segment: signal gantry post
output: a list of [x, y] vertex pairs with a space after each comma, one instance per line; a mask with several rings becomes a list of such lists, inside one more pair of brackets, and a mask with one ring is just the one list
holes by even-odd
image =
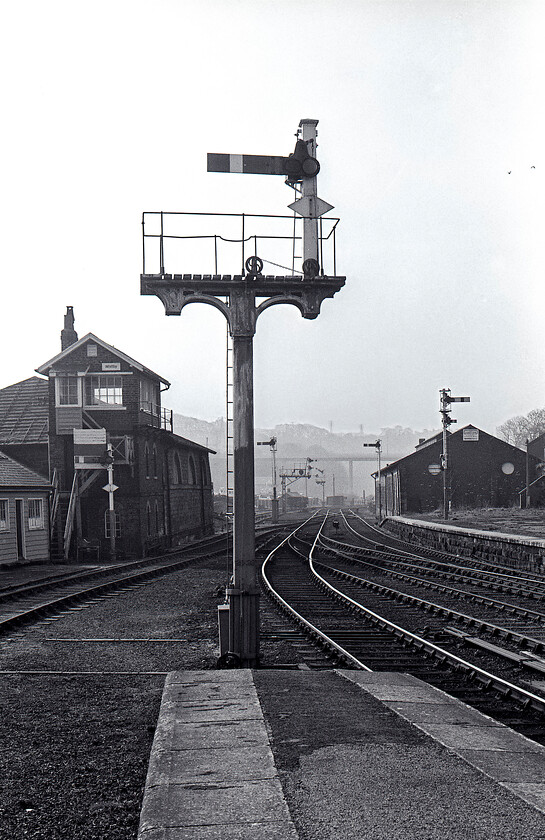
[[[234, 487], [233, 568], [232, 584], [227, 590], [229, 605], [229, 662], [255, 668], [259, 662], [259, 593], [255, 552], [253, 379], [253, 340], [258, 316], [272, 305], [287, 303], [297, 307], [305, 319], [317, 319], [323, 301], [334, 296], [344, 285], [346, 277], [325, 276], [318, 249], [311, 234], [309, 248], [304, 240], [303, 276], [262, 276], [263, 262], [256, 254], [245, 261], [246, 275], [230, 275], [166, 274], [163, 262], [159, 274], [141, 274], [141, 295], [156, 295], [163, 302], [166, 315], [179, 315], [188, 303], [206, 303], [220, 310], [227, 320], [233, 344]], [[303, 120], [300, 124], [301, 139], [297, 140], [294, 153], [286, 158], [270, 156], [208, 154], [208, 171], [284, 175], [288, 184], [302, 183], [303, 204], [294, 209], [305, 219], [303, 233], [316, 231], [319, 217], [331, 207], [316, 197], [316, 181], [319, 165], [315, 157], [317, 120]]]
[[376, 449], [378, 466], [375, 499], [375, 510], [378, 515], [379, 520], [382, 520], [382, 509], [383, 505], [381, 479], [381, 451], [382, 441], [379, 439], [374, 443], [362, 443], [363, 447], [373, 447]]
[[273, 436], [269, 441], [258, 441], [256, 445], [269, 445], [272, 456], [272, 486], [273, 493], [271, 509], [271, 519], [274, 524], [278, 524], [278, 510], [277, 487], [276, 455], [277, 449], [277, 438]]
[[450, 416], [450, 404], [456, 402], [469, 402], [471, 397], [452, 397], [450, 389], [440, 389], [440, 410], [442, 421], [442, 444], [441, 467], [443, 478], [443, 518], [448, 521], [450, 504], [450, 480], [448, 450], [448, 426], [458, 421]]

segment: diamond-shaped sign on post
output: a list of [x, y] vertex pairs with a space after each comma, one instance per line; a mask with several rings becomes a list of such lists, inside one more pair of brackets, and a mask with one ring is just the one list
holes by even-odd
[[317, 218], [334, 209], [334, 206], [316, 196], [311, 196], [307, 197], [303, 197], [288, 205], [289, 209], [291, 209], [295, 212], [304, 217], [311, 218]]

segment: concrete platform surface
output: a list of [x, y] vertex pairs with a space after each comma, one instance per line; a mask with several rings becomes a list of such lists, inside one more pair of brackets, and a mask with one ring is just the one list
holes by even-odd
[[545, 838], [545, 749], [454, 699], [408, 675], [380, 672], [285, 670], [174, 672], [167, 678], [151, 756], [138, 836], [139, 840], [391, 840], [460, 840], [539, 840]]

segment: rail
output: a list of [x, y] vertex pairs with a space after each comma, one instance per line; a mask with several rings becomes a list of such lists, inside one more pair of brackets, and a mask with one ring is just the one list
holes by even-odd
[[360, 604], [335, 587], [319, 574], [314, 565], [313, 553], [322, 529], [320, 529], [309, 554], [309, 566], [322, 588], [330, 592], [336, 599], [349, 605], [349, 608], [367, 617], [371, 622], [441, 662], [447, 664], [455, 670], [464, 672], [487, 688], [493, 688], [504, 696], [509, 696], [524, 706], [533, 708], [541, 712], [545, 712], [545, 699], [465, 660], [436, 645], [430, 641], [392, 622]]
[[[372, 670], [327, 636], [288, 604], [275, 590], [267, 576], [265, 570], [267, 564], [278, 550], [284, 546], [297, 532], [319, 514], [315, 513], [293, 531], [286, 538], [269, 553], [262, 565], [261, 574], [264, 585], [266, 590], [272, 599], [301, 626], [307, 630], [314, 638], [322, 641], [327, 647], [336, 651], [347, 663], [352, 665], [359, 670], [370, 671]], [[327, 519], [328, 514], [326, 513], [313, 545], [313, 549], [324, 525]]]

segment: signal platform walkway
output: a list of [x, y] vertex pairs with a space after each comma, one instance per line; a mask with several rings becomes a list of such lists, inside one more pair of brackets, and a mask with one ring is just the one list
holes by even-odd
[[437, 840], [491, 840], [541, 840], [545, 835], [545, 748], [411, 676], [387, 672], [283, 670], [173, 671], [167, 678], [151, 756], [138, 836], [139, 840]]

